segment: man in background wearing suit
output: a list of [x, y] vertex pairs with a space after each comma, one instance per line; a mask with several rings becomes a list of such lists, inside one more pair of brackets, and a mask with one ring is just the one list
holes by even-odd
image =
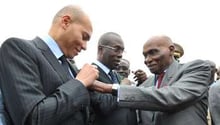
[[174, 58], [174, 52], [175, 48], [170, 38], [166, 36], [154, 36], [145, 43], [143, 47], [143, 54], [145, 58], [145, 64], [154, 75], [155, 73], [155, 77], [146, 79], [148, 80], [145, 81], [150, 83], [148, 84], [153, 84], [155, 86], [145, 87], [123, 86], [114, 85], [98, 84], [94, 88], [99, 88], [99, 90], [103, 92], [111, 92], [115, 93], [118, 92], [118, 102], [120, 107], [137, 108], [137, 109], [155, 111], [151, 119], [154, 125], [189, 125], [187, 124], [196, 125], [207, 125], [207, 107], [208, 99], [207, 101], [208, 88], [210, 80], [211, 73], [210, 66], [206, 61], [201, 60], [197, 60], [187, 63], [183, 64], [179, 64]]
[[48, 35], [37, 37], [32, 40], [27, 40], [16, 38], [8, 38], [3, 44], [0, 51], [0, 74], [1, 78], [0, 80], [3, 97], [7, 109], [14, 125], [86, 125], [86, 108], [90, 103], [90, 97], [87, 88], [93, 84], [94, 80], [98, 78], [98, 71], [95, 66], [86, 63], [81, 69], [77, 75], [68, 64], [66, 58], [74, 58], [81, 50], [85, 50], [92, 33], [92, 26], [89, 17], [79, 7], [72, 5], [68, 5], [57, 12], [53, 19]]
[[[121, 60], [124, 49], [124, 44], [122, 39], [121, 36], [116, 33], [112, 32], [107, 32], [102, 35], [99, 40], [98, 45], [98, 52], [97, 59], [93, 64], [97, 65], [99, 72], [99, 77], [97, 80], [107, 83], [113, 84], [119, 84], [120, 82], [119, 74], [114, 70], [117, 69], [117, 68]], [[92, 107], [95, 114], [94, 123], [96, 125], [136, 125], [137, 123], [136, 118], [136, 114], [135, 110], [133, 110], [125, 108], [118, 108], [117, 103], [117, 98], [114, 96], [110, 94], [106, 94], [95, 92], [94, 92], [92, 97], [91, 95], [92, 101]]]
[[128, 79], [130, 78], [128, 78], [131, 71], [130, 70], [130, 62], [126, 59], [122, 58], [118, 66], [117, 67], [116, 71], [119, 75], [121, 80], [121, 84], [126, 85], [135, 85], [135, 82], [134, 82], [130, 80]]

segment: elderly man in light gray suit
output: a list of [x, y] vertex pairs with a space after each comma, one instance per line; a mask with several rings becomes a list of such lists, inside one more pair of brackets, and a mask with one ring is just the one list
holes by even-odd
[[[121, 107], [127, 107], [145, 110], [153, 111], [151, 119], [154, 125], [207, 125], [207, 105], [208, 101], [207, 98], [209, 82], [211, 74], [210, 65], [205, 61], [201, 60], [197, 60], [187, 63], [183, 64], [179, 64], [173, 57], [174, 52], [175, 48], [170, 38], [166, 36], [154, 36], [147, 41], [144, 45], [143, 50], [143, 54], [145, 58], [145, 64], [149, 69], [155, 76], [154, 78], [146, 80], [146, 84], [150, 84], [154, 86], [149, 87], [145, 87], [123, 86], [98, 84], [93, 88], [95, 89], [99, 88], [99, 91], [108, 92], [113, 92], [118, 91], [118, 97], [119, 103], [117, 104]], [[143, 113], [142, 118], [143, 119], [145, 118]]]
[[213, 125], [220, 125], [220, 81], [218, 80], [217, 82], [212, 85], [211, 86], [209, 92], [209, 108], [211, 116], [212, 122]]

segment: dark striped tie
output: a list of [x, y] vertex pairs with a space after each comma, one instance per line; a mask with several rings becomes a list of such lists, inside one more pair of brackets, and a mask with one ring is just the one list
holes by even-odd
[[109, 74], [111, 78], [113, 83], [118, 83], [118, 81], [115, 73], [113, 73], [115, 72], [111, 70], [109, 73]]
[[62, 62], [61, 65], [63, 68], [65, 72], [65, 74], [68, 78], [72, 78], [72, 77], [69, 70], [69, 65], [64, 55], [62, 56], [58, 59]]

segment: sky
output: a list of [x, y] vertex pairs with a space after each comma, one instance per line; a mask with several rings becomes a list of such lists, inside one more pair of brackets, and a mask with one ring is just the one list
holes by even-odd
[[217, 57], [218, 55], [220, 36], [220, 19], [219, 17], [220, 9], [218, 0], [1, 0], [0, 3], [0, 44], [4, 43], [4, 40], [10, 37], [17, 37], [27, 39], [32, 39], [37, 36], [46, 35], [51, 25], [52, 19], [55, 13], [64, 6], [70, 4], [75, 4], [80, 6], [90, 17], [93, 27], [93, 33], [91, 39], [88, 43], [87, 50], [80, 53], [75, 59], [79, 68], [85, 63], [90, 63], [96, 59], [97, 53], [97, 41], [102, 34], [106, 32], [115, 32], [120, 34], [125, 44], [125, 50], [124, 57], [130, 61], [131, 65], [131, 70], [141, 69], [149, 73], [148, 69], [144, 64], [144, 58], [142, 54], [143, 45], [151, 36], [160, 35], [168, 35], [173, 41], [178, 43], [183, 46], [185, 52], [183, 57], [179, 60], [184, 63], [196, 59], [210, 60], [215, 62], [217, 66], [220, 66], [220, 58]]

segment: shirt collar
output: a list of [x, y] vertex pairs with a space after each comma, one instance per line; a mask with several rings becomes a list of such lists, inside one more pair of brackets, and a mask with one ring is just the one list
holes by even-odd
[[164, 75], [166, 73], [167, 69], [165, 70], [161, 73], [156, 75], [157, 76], [158, 76], [163, 73]]
[[110, 71], [110, 69], [100, 62], [101, 61], [96, 60], [94, 63], [100, 67], [101, 67], [101, 68], [107, 75]]
[[[158, 77], [160, 74], [156, 74], [154, 75], [155, 77], [155, 82], [156, 82]], [[164, 75], [165, 75], [165, 74], [167, 70], [167, 69], [163, 71]], [[162, 73], [161, 72], [161, 74], [162, 74]]]
[[57, 43], [50, 35], [45, 35], [47, 36], [40, 37], [48, 46], [52, 52], [56, 57], [58, 60], [63, 54], [63, 53], [59, 47]]

